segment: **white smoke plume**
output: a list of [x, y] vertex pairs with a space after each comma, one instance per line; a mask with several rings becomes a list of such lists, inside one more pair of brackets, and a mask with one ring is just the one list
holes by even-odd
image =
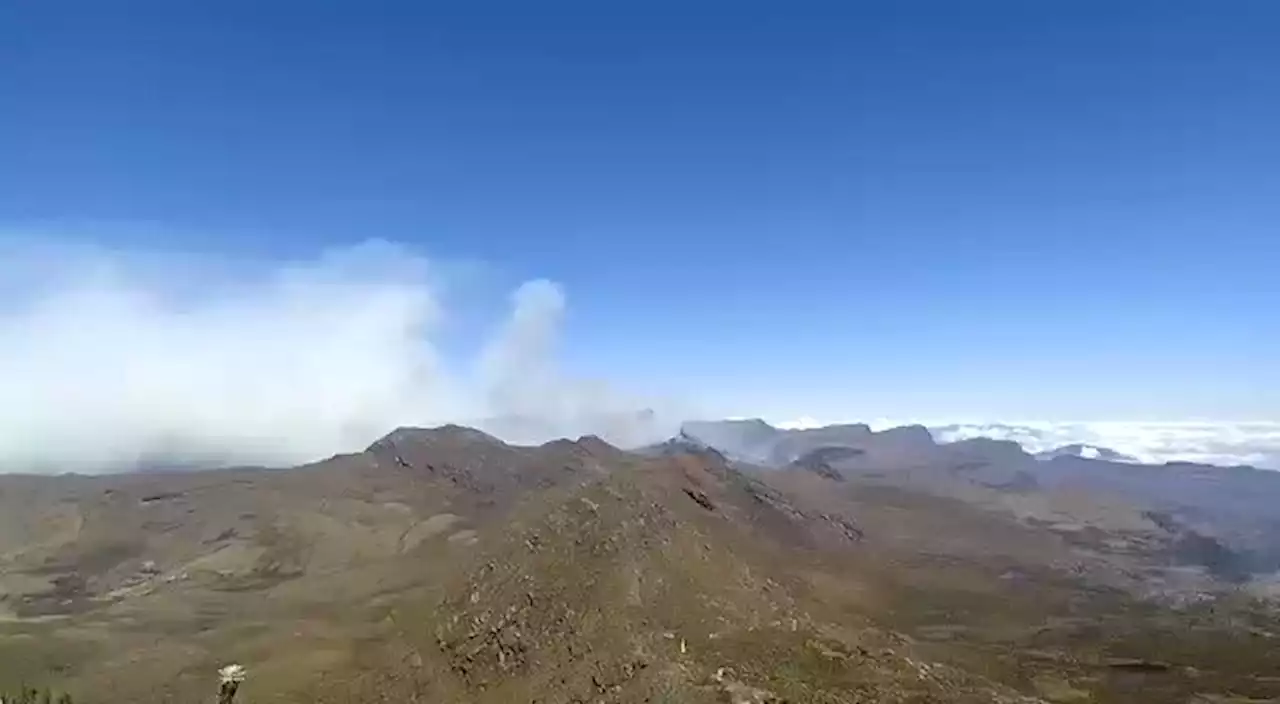
[[566, 303], [560, 287], [549, 281], [527, 281], [513, 294], [510, 314], [471, 360], [451, 361], [440, 350], [448, 318], [448, 277], [430, 261], [405, 248], [382, 242], [372, 242], [281, 265], [61, 245], [9, 246], [0, 259], [0, 471], [90, 472], [133, 467], [146, 462], [292, 464], [359, 449], [398, 425], [479, 424], [521, 443], [592, 433], [623, 445], [654, 441], [675, 432], [681, 414], [641, 412], [656, 405], [559, 372], [554, 354]]

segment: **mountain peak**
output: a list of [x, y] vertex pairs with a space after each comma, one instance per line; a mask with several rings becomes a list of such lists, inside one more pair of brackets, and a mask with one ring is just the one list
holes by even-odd
[[727, 463], [727, 459], [721, 451], [694, 437], [681, 430], [677, 435], [663, 442], [654, 444], [641, 449], [639, 453], [655, 457], [685, 454], [696, 455], [705, 455], [722, 464]]
[[932, 434], [924, 425], [913, 424], [889, 428], [873, 434], [877, 437], [883, 439], [891, 439], [909, 444], [917, 444], [923, 446], [932, 446], [936, 444]]
[[423, 444], [443, 441], [488, 443], [501, 445], [505, 444], [498, 438], [476, 429], [454, 424], [447, 424], [436, 427], [428, 428], [409, 426], [400, 426], [370, 445], [366, 450], [371, 451], [392, 446], [406, 444]]

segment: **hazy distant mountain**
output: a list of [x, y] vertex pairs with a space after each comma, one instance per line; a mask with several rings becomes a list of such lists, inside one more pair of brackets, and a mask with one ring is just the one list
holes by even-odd
[[1045, 453], [1076, 444], [1098, 448], [1111, 448], [1144, 462], [1158, 464], [1168, 461], [1186, 461], [1222, 466], [1248, 465], [1261, 468], [1280, 470], [1280, 422], [1206, 422], [1185, 423], [1129, 422], [1092, 423], [1088, 422], [984, 423], [965, 423], [931, 426], [930, 430], [941, 443], [976, 437], [1013, 440], [1032, 453]]
[[736, 419], [712, 421], [690, 421], [683, 424], [680, 431], [681, 436], [698, 441], [716, 448], [732, 459], [761, 464], [768, 464], [774, 447], [788, 432], [780, 430], [759, 419]]
[[759, 419], [723, 421], [704, 421], [684, 424], [682, 434], [714, 447], [728, 455], [772, 467], [781, 467], [798, 461], [816, 451], [828, 448], [854, 448], [858, 453], [841, 453], [839, 463], [844, 470], [870, 469], [947, 468], [965, 464], [970, 470], [977, 464], [1020, 464], [1034, 461], [1017, 443], [983, 438], [968, 439], [954, 443], [937, 443], [929, 429], [919, 425], [903, 426], [874, 432], [867, 424], [842, 424], [813, 428], [784, 430], [776, 428]]
[[721, 451], [681, 431], [674, 437], [660, 443], [655, 443], [639, 448], [635, 452], [646, 456], [657, 457], [685, 454], [694, 455], [706, 455], [724, 463], [732, 462]]
[[1108, 448], [1088, 444], [1076, 443], [1063, 446], [1044, 452], [1036, 453], [1035, 458], [1041, 460], [1051, 460], [1061, 457], [1076, 457], [1087, 459], [1132, 463], [1138, 462], [1136, 458]]
[[[1280, 565], [1280, 473], [1251, 467], [1225, 467], [1185, 462], [1150, 465], [1108, 448], [1078, 442], [1034, 455], [1014, 440], [970, 436], [954, 442], [936, 442], [932, 432], [922, 426], [906, 426], [877, 432], [860, 423], [782, 431], [760, 420], [687, 423], [684, 433], [733, 457], [745, 458], [774, 469], [800, 469], [819, 476], [868, 479], [978, 503], [1075, 530], [1087, 524], [1105, 530], [1153, 530], [1149, 512], [1160, 512], [1197, 539], [1224, 541], [1220, 547], [1232, 556], [1230, 570], [1271, 571]], [[1215, 556], [1215, 570], [1229, 561]], [[1209, 554], [1195, 549], [1180, 554]]]
[[650, 408], [636, 411], [602, 412], [555, 420], [539, 416], [512, 414], [491, 417], [475, 421], [474, 425], [506, 442], [523, 445], [534, 445], [558, 438], [594, 435], [620, 447], [639, 447], [669, 437], [677, 428], [672, 424], [664, 424]]

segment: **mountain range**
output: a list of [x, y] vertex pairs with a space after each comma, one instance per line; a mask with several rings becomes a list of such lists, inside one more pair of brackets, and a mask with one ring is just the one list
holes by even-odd
[[247, 666], [244, 700], [294, 702], [1101, 702], [1255, 702], [1280, 697], [1277, 608], [1265, 572], [1267, 543], [1247, 528], [1267, 523], [1262, 498], [1277, 487], [1268, 471], [1200, 466], [1149, 466], [1068, 455], [1039, 460], [1012, 442], [978, 439], [941, 444], [920, 426], [875, 432], [859, 424], [787, 432], [758, 421], [689, 422], [671, 439], [628, 452], [592, 436], [519, 446], [469, 427], [400, 428], [360, 451], [289, 469], [241, 468], [87, 476], [0, 475], [0, 691], [24, 683], [74, 692], [78, 701], [189, 701], [210, 694], [218, 667], [233, 662]]
[[1087, 495], [1093, 508], [1106, 507], [1117, 521], [1131, 522], [1133, 512], [1161, 514], [1238, 552], [1233, 568], [1252, 573], [1271, 573], [1280, 568], [1280, 479], [1280, 473], [1251, 467], [1225, 467], [1183, 462], [1148, 465], [1110, 449], [1076, 443], [1033, 455], [1013, 441], [976, 438], [941, 443], [923, 426], [904, 426], [876, 432], [861, 423], [790, 430], [776, 428], [759, 419], [687, 422], [681, 433], [717, 449], [740, 462], [776, 469], [801, 460], [813, 452], [830, 454], [833, 447], [847, 450], [828, 464], [840, 474], [952, 496], [982, 496], [983, 502], [1008, 505], [1013, 512], [1026, 510], [1025, 502], [1002, 490], [991, 499], [989, 490], [1034, 489], [1035, 496]]

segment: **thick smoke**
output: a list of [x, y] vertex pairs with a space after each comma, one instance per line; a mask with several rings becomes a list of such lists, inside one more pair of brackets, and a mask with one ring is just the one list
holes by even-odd
[[592, 433], [626, 446], [670, 436], [680, 416], [646, 411], [656, 404], [628, 397], [600, 384], [575, 379], [557, 369], [554, 358], [566, 301], [560, 287], [550, 281], [530, 281], [514, 291], [509, 314], [470, 360], [449, 360], [440, 352], [448, 318], [448, 276], [425, 259], [401, 247], [374, 242], [271, 268], [244, 262], [45, 245], [0, 253], [0, 471], [100, 471], [156, 464], [291, 464], [358, 449], [397, 426], [470, 423], [520, 443]]

